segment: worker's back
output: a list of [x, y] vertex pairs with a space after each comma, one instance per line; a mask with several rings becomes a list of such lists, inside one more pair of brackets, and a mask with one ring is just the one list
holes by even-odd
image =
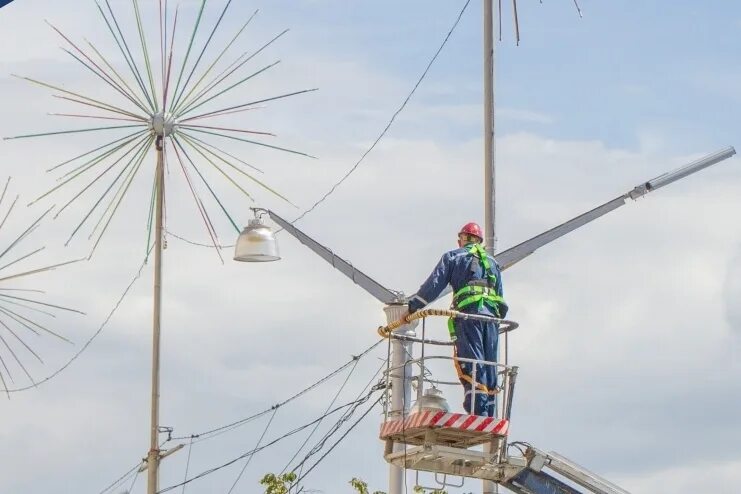
[[[452, 250], [445, 254], [450, 258], [451, 270], [449, 283], [455, 293], [472, 282], [481, 282], [481, 286], [487, 286], [487, 277], [484, 269], [478, 257], [471, 253], [469, 247], [462, 247]], [[492, 271], [496, 279], [494, 288], [496, 293], [502, 294], [501, 276], [499, 268], [496, 262], [492, 256], [486, 255]], [[468, 313], [484, 313], [490, 315], [495, 315], [491, 307], [487, 303], [480, 307], [479, 304], [472, 304], [459, 310]]]
[[[410, 302], [410, 310], [417, 310], [428, 303], [436, 299], [448, 283], [456, 294], [463, 288], [472, 284], [478, 284], [482, 286], [489, 286], [494, 289], [497, 294], [502, 295], [502, 288], [500, 270], [493, 256], [487, 255], [488, 264], [494, 277], [493, 286], [491, 286], [482, 263], [477, 255], [472, 252], [472, 243], [445, 253], [436, 267], [414, 297]], [[476, 303], [461, 307], [453, 307], [465, 313], [478, 313], [495, 316], [503, 317], [506, 312], [506, 305], [502, 304], [497, 315], [489, 304], [480, 304]]]

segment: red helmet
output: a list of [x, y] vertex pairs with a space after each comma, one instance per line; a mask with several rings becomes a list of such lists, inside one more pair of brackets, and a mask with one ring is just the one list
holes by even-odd
[[483, 233], [480, 226], [474, 222], [469, 222], [462, 227], [458, 235], [465, 234], [475, 236], [483, 240]]

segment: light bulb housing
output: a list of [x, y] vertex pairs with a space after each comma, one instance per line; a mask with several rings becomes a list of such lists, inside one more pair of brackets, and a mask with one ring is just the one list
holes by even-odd
[[419, 400], [413, 404], [411, 408], [416, 411], [431, 410], [448, 412], [450, 408], [443, 395], [442, 391], [434, 387], [426, 390]]
[[264, 224], [261, 219], [258, 217], [250, 220], [239, 236], [235, 248], [234, 260], [241, 262], [267, 262], [276, 261], [281, 259], [278, 248], [277, 242], [270, 227]]

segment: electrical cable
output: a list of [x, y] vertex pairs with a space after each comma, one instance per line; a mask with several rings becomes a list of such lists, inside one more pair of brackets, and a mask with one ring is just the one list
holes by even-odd
[[300, 477], [296, 481], [297, 484], [302, 480], [331, 453], [338, 444], [366, 417], [381, 400], [383, 396], [381, 396], [364, 412], [362, 416], [357, 419], [348, 429], [315, 463]]
[[[187, 480], [189, 469], [191, 457], [193, 442], [193, 438], [191, 438], [189, 444], [187, 459], [186, 464], [185, 473], [183, 479]], [[181, 494], [185, 494], [186, 484], [184, 484], [182, 489]]]
[[295, 473], [298, 470], [303, 468], [304, 464], [314, 455], [321, 451], [326, 443], [335, 433], [339, 431], [343, 424], [349, 420], [353, 415], [355, 411], [371, 397], [372, 393], [368, 393], [366, 396], [359, 400], [356, 400], [353, 404], [330, 428], [324, 435], [307, 454], [302, 461], [295, 466], [291, 471]]
[[[356, 360], [342, 384], [326, 408], [324, 413], [328, 412], [332, 408], [342, 392], [349, 381], [357, 366], [359, 360]], [[293, 461], [305, 446], [320, 426], [322, 422], [318, 422], [300, 446], [281, 471], [281, 475], [285, 472]]]
[[[470, 3], [471, 0], [466, 1], [439, 47], [428, 63], [424, 70], [402, 103], [394, 113], [384, 128], [371, 145], [340, 179], [319, 199], [309, 208], [291, 222], [293, 225], [310, 213], [327, 200], [329, 196], [353, 174], [386, 135], [398, 116], [405, 108], [425, 78], [433, 65], [448, 42], [461, 20]], [[182, 241], [195, 246], [211, 248], [215, 248], [213, 244], [209, 245], [204, 243], [196, 242], [168, 231], [168, 234]], [[216, 246], [223, 248], [229, 248], [234, 246]]]
[[92, 343], [99, 335], [107, 325], [122, 303], [135, 283], [140, 277], [144, 268], [147, 264], [146, 258], [136, 274], [127, 286], [120, 297], [103, 322], [77, 353], [72, 356], [68, 361], [57, 370], [43, 379], [38, 381], [33, 385], [11, 389], [5, 389], [9, 393], [17, 393], [36, 388], [42, 384], [44, 384], [54, 378], [69, 367]]
[[[162, 494], [178, 488], [230, 466], [247, 457], [262, 451], [287, 438], [309, 428], [319, 421], [339, 411], [354, 405], [354, 401], [346, 404], [339, 406], [327, 413], [310, 422], [292, 430], [264, 445], [246, 452], [239, 456], [220, 465], [211, 468], [179, 483], [167, 487], [158, 491], [158, 494]], [[374, 388], [369, 394], [370, 395], [377, 390]]]
[[[376, 372], [371, 378], [363, 389], [357, 394], [355, 401], [360, 400], [362, 396], [366, 393], [368, 389], [376, 379], [383, 369], [385, 367], [388, 365], [388, 359], [383, 360], [380, 366]], [[295, 494], [299, 494], [302, 492], [303, 488], [298, 488], [299, 485], [295, 483], [289, 487], [289, 493], [295, 488], [299, 489], [295, 491]], [[300, 464], [300, 468], [298, 464], [297, 466], [291, 471], [295, 473], [297, 468], [299, 471], [296, 477], [300, 477], [303, 473], [303, 464]], [[378, 386], [378, 390], [384, 389], [379, 382]], [[385, 398], [385, 394], [381, 395], [381, 399]], [[304, 463], [308, 457], [307, 457], [301, 462]], [[296, 454], [301, 450], [299, 449]]]
[[583, 18], [583, 14], [581, 9], [579, 5], [577, 0], [574, 0], [574, 4], [577, 10], [578, 14], [580, 18]]
[[185, 439], [194, 438], [194, 442], [198, 442], [212, 438], [223, 433], [228, 432], [238, 427], [263, 416], [270, 412], [295, 400], [314, 389], [338, 374], [358, 360], [368, 354], [384, 340], [380, 340], [364, 350], [361, 354], [352, 357], [352, 359], [327, 375], [295, 394], [285, 400], [262, 411], [247, 417], [213, 429], [199, 433], [183, 436], [174, 437], [171, 439]]
[[[136, 470], [135, 474], [128, 490], [126, 493], [130, 493], [132, 490], [140, 473], [145, 470], [142, 468], [147, 464], [145, 459], [144, 459], [117, 480], [102, 491], [98, 494], [103, 494], [111, 490], [119, 484], [122, 484], [124, 480], [125, 480]], [[161, 448], [170, 440], [166, 440], [159, 444], [159, 448]]]
[[[231, 494], [241, 478], [246, 469], [249, 465], [255, 453], [249, 455], [245, 464], [238, 475], [230, 489], [229, 488], [228, 494]], [[276, 408], [270, 418], [266, 426], [256, 444], [255, 449], [259, 448], [274, 419], [278, 409]]]
[[[360, 398], [373, 381], [385, 364], [385, 361], [377, 372], [352, 404], [352, 408], [345, 412], [338, 420], [325, 434], [301, 461], [292, 470], [293, 474], [298, 470], [297, 478], [300, 479], [304, 477], [303, 468], [307, 461], [314, 455], [323, 449], [325, 444], [335, 433], [339, 431], [343, 424], [348, 421], [359, 407], [368, 401], [374, 392], [384, 389], [385, 385], [382, 381], [375, 386], [364, 396]], [[303, 489], [299, 487], [299, 480], [297, 480], [289, 487], [289, 491], [296, 489], [296, 494], [300, 493]], [[383, 393], [376, 402], [380, 402], [384, 397]], [[348, 431], [342, 437], [344, 438]], [[336, 442], [332, 449], [336, 446]], [[325, 454], [322, 459], [327, 455]]]
[[130, 469], [124, 474], [112, 483], [98, 493], [100, 494], [104, 494], [110, 491], [117, 486], [127, 480], [129, 476], [139, 469], [142, 464], [141, 460], [140, 462]]
[[128, 489], [127, 494], [129, 494], [132, 492], [137, 480], [140, 473], [141, 473], [141, 469], [137, 469], [137, 471]]
[[448, 42], [453, 33], [470, 3], [470, 0], [466, 0], [455, 21], [436, 52], [430, 60], [423, 72], [401, 105], [395, 112], [383, 130], [371, 145], [345, 174], [318, 200], [308, 209], [290, 223], [294, 224], [315, 209], [327, 199], [342, 183], [346, 181], [353, 172], [355, 172], [360, 165], [373, 150], [387, 133], [398, 116], [405, 108], [420, 85], [427, 75], [432, 66]]

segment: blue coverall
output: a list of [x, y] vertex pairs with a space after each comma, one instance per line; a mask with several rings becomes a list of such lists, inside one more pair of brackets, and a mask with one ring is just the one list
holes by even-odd
[[[455, 293], [473, 281], [482, 280], [486, 284], [487, 276], [478, 257], [470, 252], [471, 244], [445, 253], [433, 271], [408, 304], [410, 312], [415, 312], [436, 299], [449, 283]], [[454, 319], [455, 337], [454, 357], [491, 361], [497, 361], [498, 325], [489, 321]], [[464, 388], [464, 409], [470, 414], [493, 417], [496, 411], [495, 391], [497, 382], [497, 371], [494, 366], [476, 365], [476, 375], [477, 391], [474, 409], [471, 411], [472, 378], [474, 364], [455, 360], [455, 365], [459, 379]], [[504, 318], [509, 307], [502, 302], [494, 308], [487, 304], [472, 304], [462, 308], [460, 312], [480, 314]], [[494, 288], [497, 295], [502, 296], [502, 287], [500, 269], [496, 262], [491, 256], [487, 255], [492, 273], [496, 278]]]

